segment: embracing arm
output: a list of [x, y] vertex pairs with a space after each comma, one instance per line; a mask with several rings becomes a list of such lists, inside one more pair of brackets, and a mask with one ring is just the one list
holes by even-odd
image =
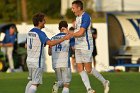
[[62, 42], [65, 40], [71, 39], [69, 38], [72, 36], [69, 35], [64, 36], [63, 38], [56, 40], [49, 40], [45, 43], [48, 44], [46, 45], [53, 46]]
[[62, 38], [61, 39], [55, 40], [49, 40], [47, 41], [47, 45], [52, 46], [53, 46], [64, 41], [66, 39]]
[[74, 37], [79, 37], [83, 36], [85, 32], [85, 28], [83, 28], [81, 27], [79, 31], [74, 33], [73, 36]]

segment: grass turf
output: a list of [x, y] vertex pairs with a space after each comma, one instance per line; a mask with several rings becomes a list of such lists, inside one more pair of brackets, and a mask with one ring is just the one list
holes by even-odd
[[[102, 73], [104, 77], [111, 81], [110, 88], [110, 92], [108, 93], [139, 93], [140, 89], [139, 87], [140, 85], [140, 73], [132, 72], [130, 73], [121, 72], [117, 73]], [[24, 90], [26, 85], [28, 81], [27, 78], [28, 73], [27, 72], [24, 72], [20, 73], [0, 73], [0, 93], [24, 93]], [[52, 86], [54, 81], [55, 81], [55, 74], [53, 73], [44, 73], [43, 80], [43, 85], [39, 86], [37, 93], [51, 93]], [[72, 79], [72, 81], [70, 87], [70, 93], [86, 93], [86, 90], [83, 84], [79, 75], [74, 73]], [[103, 87], [101, 83], [95, 78], [94, 79], [92, 75], [89, 75], [89, 77], [91, 81], [91, 85], [96, 91], [96, 93], [103, 93]], [[61, 90], [60, 88], [59, 93], [61, 93], [62, 88]]]

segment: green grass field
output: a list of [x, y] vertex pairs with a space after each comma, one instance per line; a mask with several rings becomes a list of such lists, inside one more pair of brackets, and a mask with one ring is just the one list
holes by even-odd
[[[102, 73], [104, 77], [111, 81], [110, 88], [110, 92], [108, 93], [140, 93], [140, 73], [129, 73], [121, 72], [115, 73], [111, 72], [113, 73]], [[27, 77], [28, 73], [26, 72], [22, 72], [24, 73], [0, 73], [0, 93], [24, 93], [24, 91], [27, 81]], [[53, 73], [44, 73], [43, 81], [43, 85], [39, 86], [37, 93], [51, 93], [51, 89], [54, 81], [55, 81], [55, 74]], [[70, 88], [70, 93], [86, 93], [86, 90], [83, 84], [79, 75], [77, 74], [73, 74], [72, 80]], [[92, 87], [96, 90], [96, 93], [103, 93], [103, 87], [101, 83], [91, 75], [88, 77], [90, 78]], [[61, 88], [59, 92], [60, 93], [61, 93]]]

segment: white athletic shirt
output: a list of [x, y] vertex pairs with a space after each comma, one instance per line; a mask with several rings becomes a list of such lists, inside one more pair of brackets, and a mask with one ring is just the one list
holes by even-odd
[[[69, 50], [70, 46], [74, 46], [74, 38], [73, 38], [69, 40], [66, 40], [52, 47], [52, 64], [53, 70], [55, 68], [66, 67], [70, 67], [70, 59]], [[56, 40], [62, 38], [67, 34], [65, 33], [60, 33], [52, 37], [52, 40]]]
[[89, 15], [87, 13], [83, 12], [84, 13], [80, 16], [78, 16], [76, 17], [75, 30], [74, 32], [78, 32], [79, 31], [81, 27], [85, 28], [86, 30], [83, 36], [75, 38], [75, 49], [91, 50], [93, 50], [93, 40], [91, 30], [91, 19]]
[[44, 48], [46, 44], [46, 43], [49, 39], [44, 32], [37, 28], [34, 28], [30, 30], [27, 35], [27, 60], [26, 58], [27, 65], [28, 67], [39, 68], [43, 68], [45, 63], [45, 59]]

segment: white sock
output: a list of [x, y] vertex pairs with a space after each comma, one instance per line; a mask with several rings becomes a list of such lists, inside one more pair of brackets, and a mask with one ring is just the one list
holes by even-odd
[[105, 80], [106, 82], [105, 78], [95, 69], [93, 67], [91, 73], [100, 81], [104, 84]]
[[80, 71], [80, 75], [85, 86], [88, 91], [89, 87], [90, 89], [91, 87], [88, 75], [87, 75], [86, 71], [82, 71], [81, 73]]
[[62, 91], [62, 93], [69, 93], [69, 88], [65, 87], [64, 87]]
[[36, 93], [37, 87], [38, 86], [32, 85], [31, 86], [29, 89], [28, 93]]
[[32, 83], [30, 80], [26, 86], [25, 93], [28, 93], [29, 88], [31, 87]]

